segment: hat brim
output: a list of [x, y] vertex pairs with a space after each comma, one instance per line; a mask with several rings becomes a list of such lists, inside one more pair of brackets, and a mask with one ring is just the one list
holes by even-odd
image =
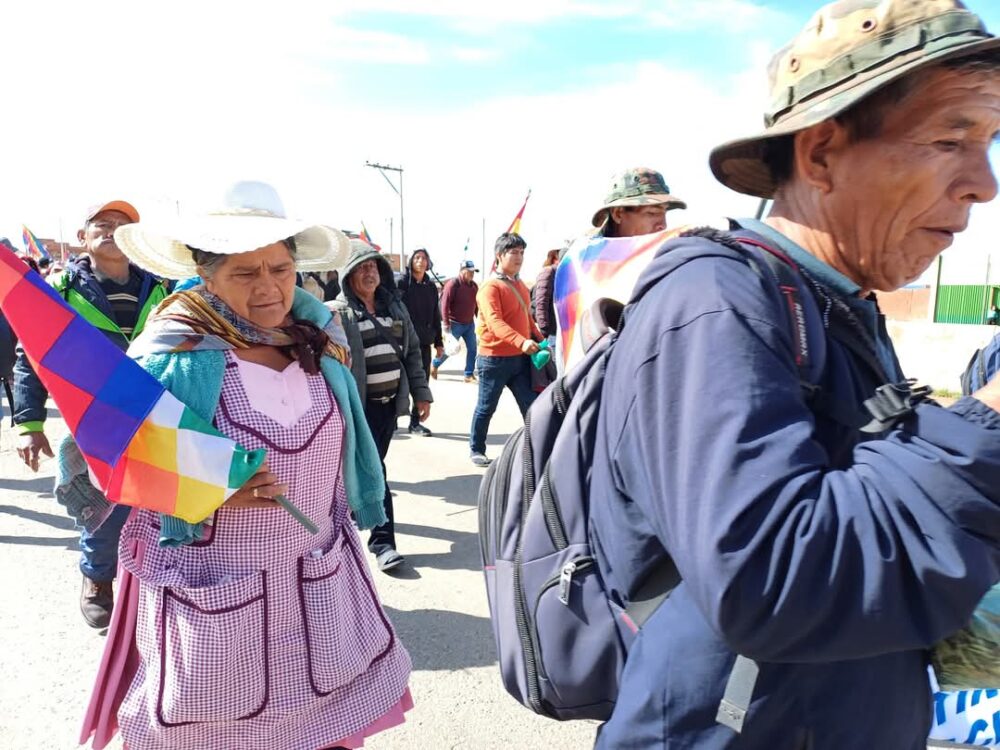
[[621, 207], [655, 205], [668, 205], [666, 210], [687, 209], [687, 203], [671, 194], [648, 194], [639, 196], [618, 199], [607, 204], [597, 211], [592, 218], [592, 225], [599, 228], [606, 222], [612, 208]]
[[133, 222], [140, 222], [140, 216], [136, 208], [131, 204], [126, 201], [120, 200], [115, 200], [95, 206], [90, 209], [84, 223], [86, 223], [95, 218], [98, 214], [109, 211], [116, 211], [125, 215]]
[[341, 231], [321, 225], [316, 225], [279, 218], [248, 215], [210, 215], [162, 228], [152, 227], [140, 222], [119, 227], [115, 233], [116, 244], [133, 263], [161, 277], [171, 279], [185, 279], [198, 274], [189, 246], [213, 253], [227, 255], [249, 252], [292, 237], [296, 240], [296, 268], [301, 271], [324, 271], [339, 268], [347, 259], [351, 243]]
[[799, 132], [841, 114], [853, 105], [894, 81], [919, 69], [957, 58], [969, 56], [1000, 48], [1000, 36], [920, 56], [889, 71], [883, 71], [866, 80], [853, 79], [821, 96], [777, 124], [754, 136], [730, 141], [712, 150], [709, 159], [710, 167], [717, 180], [734, 191], [766, 199], [773, 198], [777, 185], [763, 157], [768, 141]]

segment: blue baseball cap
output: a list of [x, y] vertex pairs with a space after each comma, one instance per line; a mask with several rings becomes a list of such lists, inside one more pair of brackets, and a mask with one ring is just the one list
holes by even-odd
[[460, 263], [459, 270], [471, 270], [475, 272], [479, 272], [475, 265], [474, 261], [470, 260], [464, 260]]

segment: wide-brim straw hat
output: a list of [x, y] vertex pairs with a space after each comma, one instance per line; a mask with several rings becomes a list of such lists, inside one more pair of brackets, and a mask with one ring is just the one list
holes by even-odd
[[159, 276], [170, 279], [185, 279], [197, 274], [197, 268], [190, 247], [211, 253], [227, 255], [249, 252], [292, 237], [296, 248], [296, 268], [303, 272], [332, 270], [344, 264], [350, 250], [349, 240], [342, 232], [324, 225], [287, 218], [281, 199], [274, 187], [262, 182], [245, 181], [234, 184], [226, 192], [222, 207], [204, 215], [159, 226], [141, 222], [120, 226], [115, 233], [115, 242], [125, 255], [135, 264]]
[[763, 198], [773, 198], [777, 185], [764, 157], [770, 141], [793, 134], [838, 115], [885, 86], [920, 69], [954, 59], [1000, 49], [1000, 39], [989, 34], [982, 20], [957, 0], [883, 0], [877, 3], [840, 0], [824, 7], [814, 15], [803, 31], [771, 60], [769, 71], [772, 104], [765, 116], [765, 130], [757, 135], [730, 141], [711, 151], [710, 166], [718, 181], [735, 191]]

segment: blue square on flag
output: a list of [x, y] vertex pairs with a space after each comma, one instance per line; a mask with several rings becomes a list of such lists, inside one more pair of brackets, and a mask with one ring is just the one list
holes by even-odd
[[164, 390], [163, 386], [132, 360], [124, 358], [118, 364], [96, 395], [97, 399], [141, 420], [146, 417]]
[[71, 321], [62, 334], [42, 358], [41, 363], [62, 378], [83, 390], [93, 394], [97, 394], [115, 369], [122, 356], [122, 352], [99, 331], [81, 317], [77, 316]]
[[95, 401], [89, 407], [81, 419], [74, 436], [81, 451], [87, 456], [93, 456], [110, 465], [114, 466], [135, 434], [143, 420], [119, 410], [100, 401]]

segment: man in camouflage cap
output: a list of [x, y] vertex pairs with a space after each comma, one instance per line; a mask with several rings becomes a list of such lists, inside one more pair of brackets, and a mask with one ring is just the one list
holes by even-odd
[[772, 101], [763, 133], [719, 146], [709, 160], [717, 178], [732, 189], [775, 201], [765, 221], [738, 220], [738, 233], [690, 232], [664, 245], [636, 283], [626, 323], [608, 360], [592, 466], [589, 530], [605, 587], [621, 607], [658, 601], [651, 584], [676, 569], [683, 579], [639, 629], [624, 667], [613, 715], [600, 729], [596, 747], [799, 750], [925, 749], [934, 711], [926, 673], [928, 650], [963, 628], [986, 593], [1000, 578], [1000, 380], [945, 409], [927, 402], [906, 383], [873, 292], [897, 289], [920, 276], [966, 226], [972, 207], [995, 199], [998, 189], [988, 155], [1000, 132], [1000, 43], [959, 0], [844, 0], [824, 6], [771, 64]]
[[686, 208], [686, 203], [672, 195], [663, 177], [659, 172], [643, 167], [638, 167], [625, 170], [615, 175], [603, 206], [593, 215], [592, 224], [599, 229], [595, 234], [607, 236], [624, 237], [655, 233], [666, 228], [666, 211]]

